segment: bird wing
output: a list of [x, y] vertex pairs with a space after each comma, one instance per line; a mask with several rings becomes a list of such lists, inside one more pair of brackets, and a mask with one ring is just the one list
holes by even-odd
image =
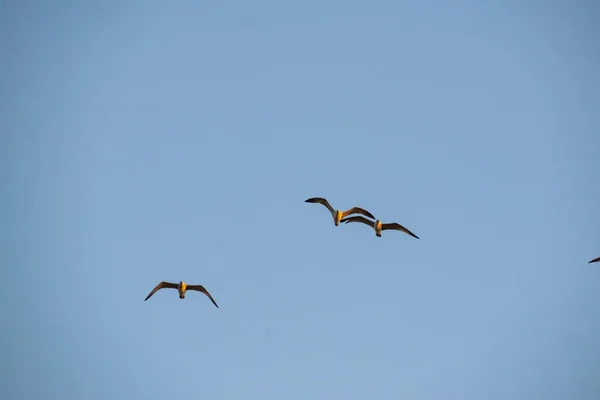
[[188, 285], [187, 288], [187, 290], [193, 290], [201, 292], [205, 294], [212, 302], [217, 308], [219, 308], [217, 304], [212, 297], [208, 291], [201, 285]]
[[420, 238], [403, 226], [397, 223], [385, 223], [387, 224], [382, 224], [382, 230], [398, 230], [406, 233], [415, 238], [419, 239]]
[[589, 261], [589, 263], [600, 262], [600, 257], [598, 258], [597, 258], [593, 260]]
[[145, 301], [147, 300], [155, 293], [159, 290], [163, 288], [168, 288], [177, 289], [178, 287], [178, 285], [173, 283], [162, 281], [164, 282], [159, 283], [150, 293], [146, 298]]
[[348, 217], [341, 219], [341, 222], [349, 223], [350, 222], [361, 222], [372, 227], [374, 226], [374, 222], [369, 220], [366, 218], [362, 216], [351, 216], [353, 217]]
[[347, 210], [342, 213], [342, 217], [345, 217], [352, 214], [361, 214], [369, 217], [373, 219], [375, 219], [375, 218], [371, 213], [364, 209], [359, 207], [354, 207], [352, 208]]
[[335, 216], [335, 211], [333, 208], [326, 199], [317, 197], [313, 198], [306, 199], [305, 202], [312, 203], [318, 203], [323, 205], [328, 208], [334, 218]]

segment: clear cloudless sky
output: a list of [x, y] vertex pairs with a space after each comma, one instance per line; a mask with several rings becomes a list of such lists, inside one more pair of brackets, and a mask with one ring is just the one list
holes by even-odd
[[[8, 399], [352, 399], [595, 400], [600, 398], [600, 265], [587, 263], [600, 255], [600, 4], [590, 1], [298, 1], [12, 1], [0, 5], [0, 244], [2, 288], [0, 292], [0, 392]], [[325, 207], [303, 201], [316, 196], [327, 198], [335, 208], [364, 207], [385, 222], [400, 222], [421, 238], [387, 230], [380, 239], [364, 224], [335, 225]], [[217, 310], [201, 293], [191, 292], [181, 301], [174, 290], [161, 290], [145, 303], [144, 297], [162, 280], [205, 285], [220, 306]]]

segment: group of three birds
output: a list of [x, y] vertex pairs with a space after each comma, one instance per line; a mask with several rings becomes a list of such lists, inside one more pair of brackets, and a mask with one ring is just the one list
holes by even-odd
[[[383, 223], [377, 219], [368, 211], [359, 207], [353, 207], [343, 212], [339, 209], [335, 210], [325, 198], [316, 197], [305, 200], [305, 202], [312, 203], [323, 204], [331, 213], [336, 227], [342, 222], [346, 223], [359, 222], [368, 225], [374, 229], [377, 237], [381, 237], [384, 230], [396, 230], [404, 232], [413, 237], [418, 239], [420, 238], [403, 226], [398, 223]], [[163, 281], [158, 284], [150, 293], [144, 301], [148, 300], [154, 293], [163, 288], [177, 289], [179, 294], [180, 299], [184, 299], [187, 290], [194, 290], [204, 293], [218, 309], [218, 306], [208, 291], [201, 285], [188, 285], [182, 281], [177, 284]], [[600, 262], [600, 257], [590, 261], [588, 263]], [[361, 214], [363, 215], [349, 216], [353, 214]], [[364, 216], [371, 218], [372, 219], [365, 218]]]

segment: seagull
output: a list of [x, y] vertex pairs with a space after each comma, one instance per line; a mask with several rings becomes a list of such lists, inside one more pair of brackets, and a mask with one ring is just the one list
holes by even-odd
[[589, 263], [600, 262], [600, 257], [598, 258], [597, 258], [593, 260], [589, 261]]
[[419, 237], [414, 234], [409, 230], [403, 226], [397, 223], [388, 223], [382, 224], [380, 220], [372, 221], [368, 219], [361, 216], [354, 216], [352, 217], [343, 218], [340, 222], [345, 222], [346, 224], [350, 222], [361, 222], [372, 227], [376, 231], [376, 236], [381, 237], [383, 230], [398, 230], [404, 232], [413, 237], [419, 239]]
[[177, 284], [163, 281], [156, 286], [150, 293], [146, 298], [145, 301], [149, 299], [152, 295], [162, 288], [166, 288], [177, 289], [179, 293], [179, 298], [184, 299], [187, 290], [193, 290], [201, 292], [205, 294], [212, 302], [217, 308], [219, 308], [217, 304], [207, 290], [201, 285], [188, 285], [182, 281]]
[[310, 198], [304, 201], [310, 203], [318, 203], [324, 205], [331, 213], [333, 217], [335, 226], [338, 226], [341, 220], [348, 215], [357, 213], [362, 214], [374, 219], [375, 217], [369, 212], [363, 209], [358, 207], [354, 207], [342, 212], [342, 211], [333, 209], [327, 200], [323, 198], [316, 197], [314, 198]]

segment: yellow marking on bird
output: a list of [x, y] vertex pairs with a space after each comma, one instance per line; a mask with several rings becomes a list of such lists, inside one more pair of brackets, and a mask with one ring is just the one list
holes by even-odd
[[377, 220], [376, 223], [376, 229], [381, 229], [382, 225], [381, 221], [379, 220]]

